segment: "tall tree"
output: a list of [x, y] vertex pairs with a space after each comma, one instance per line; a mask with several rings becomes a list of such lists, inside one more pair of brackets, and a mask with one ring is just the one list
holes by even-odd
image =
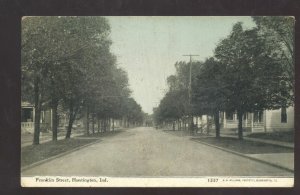
[[286, 103], [286, 99], [283, 95], [285, 92], [286, 88], [282, 87], [282, 67], [279, 62], [272, 58], [272, 51], [258, 34], [257, 29], [253, 29], [244, 31], [241, 23], [237, 23], [233, 27], [231, 34], [225, 39], [220, 42], [215, 50], [215, 57], [225, 66], [224, 71], [224, 86], [228, 93], [227, 96], [227, 109], [237, 111], [238, 121], [238, 135], [239, 139], [243, 139], [243, 129], [242, 125], [243, 115], [247, 112], [251, 112], [266, 109], [272, 109], [280, 107], [282, 104]]
[[214, 117], [216, 133], [216, 137], [219, 138], [220, 136], [220, 128], [219, 113], [225, 109], [226, 100], [227, 94], [226, 85], [223, 80], [224, 74], [224, 70], [225, 66], [211, 57], [207, 59], [202, 66], [200, 72], [199, 70], [195, 83], [194, 81], [195, 86], [193, 89], [194, 93], [193, 94], [193, 100], [196, 104], [199, 112], [203, 114], [213, 115]]
[[69, 107], [69, 123], [66, 138], [70, 138], [73, 123], [80, 108], [85, 105], [88, 111], [95, 101], [95, 96], [101, 93], [102, 87], [105, 83], [107, 79], [107, 75], [111, 75], [111, 71], [115, 61], [109, 50], [111, 42], [108, 37], [110, 30], [109, 24], [105, 18], [101, 17], [76, 17], [72, 20], [67, 19], [70, 28], [69, 33], [76, 37], [76, 41], [81, 44], [80, 49], [78, 52], [79, 57], [71, 64], [76, 65], [75, 72], [69, 74], [69, 80], [75, 81], [66, 87], [70, 93], [63, 99]]
[[50, 40], [50, 42], [44, 37], [49, 37], [51, 33], [47, 30], [53, 25], [49, 17], [47, 17], [43, 20], [39, 17], [27, 17], [22, 19], [22, 30], [21, 57], [22, 89], [22, 97], [24, 97], [31, 102], [34, 102], [35, 111], [34, 126], [34, 134], [33, 143], [34, 145], [39, 144], [40, 126], [40, 119], [41, 115], [42, 105], [45, 101], [46, 81], [44, 78], [46, 78], [49, 70], [49, 64], [51, 64], [51, 58], [53, 53], [55, 53], [57, 47]]
[[266, 43], [267, 47], [269, 47], [272, 51], [272, 57], [280, 62], [283, 67], [284, 74], [282, 76], [287, 78], [286, 85], [290, 90], [290, 100], [293, 104], [294, 100], [295, 86], [295, 56], [294, 52], [295, 48], [295, 19], [290, 16], [256, 16], [252, 17], [258, 28], [259, 37], [263, 38]]
[[[112, 59], [109, 49], [111, 42], [108, 37], [110, 30], [109, 26], [105, 18], [101, 17], [27, 17], [22, 20], [22, 82], [22, 89], [27, 89], [31, 87], [34, 95], [32, 99], [35, 103], [35, 107], [36, 113], [35, 117], [34, 140], [34, 144], [39, 144], [39, 129], [41, 107], [45, 101], [50, 102], [50, 106], [54, 109], [54, 115], [57, 109], [58, 101], [63, 99], [65, 105], [68, 105], [69, 115], [69, 124], [66, 138], [70, 137], [72, 126], [77, 114], [83, 103], [88, 101], [88, 97], [93, 94], [94, 88], [100, 84], [96, 78], [108, 73], [109, 68], [114, 62]], [[53, 139], [56, 140], [57, 136], [57, 122], [54, 121], [53, 132]], [[52, 118], [57, 120], [57, 116]]]
[[160, 118], [164, 121], [172, 122], [173, 124], [173, 130], [175, 130], [175, 122], [179, 120], [182, 116], [183, 117], [186, 112], [186, 109], [187, 91], [181, 90], [177, 90], [173, 91], [169, 91], [164, 97], [161, 101], [159, 105], [159, 113], [158, 111], [159, 118]]
[[[195, 115], [200, 113], [198, 105], [196, 101], [193, 101], [192, 97], [194, 92], [194, 88], [198, 87], [195, 85], [196, 77], [202, 65], [202, 62], [195, 61], [197, 62], [188, 63], [180, 61], [175, 63], [176, 74], [171, 75], [167, 78], [168, 90], [165, 96], [161, 101], [159, 106], [154, 116], [157, 119], [156, 122], [173, 121], [177, 120], [178, 124], [182, 120], [185, 124], [188, 115], [190, 120]], [[189, 91], [188, 91], [190, 79], [190, 68], [192, 69], [191, 80], [192, 85], [191, 86], [192, 90], [191, 91], [191, 97], [189, 97]], [[192, 120], [188, 123], [193, 126]], [[194, 128], [190, 128], [191, 130]]]

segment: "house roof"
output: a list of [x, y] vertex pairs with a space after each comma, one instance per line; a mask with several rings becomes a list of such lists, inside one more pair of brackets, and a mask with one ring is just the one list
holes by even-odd
[[34, 107], [34, 105], [28, 102], [24, 101], [21, 102], [21, 107]]

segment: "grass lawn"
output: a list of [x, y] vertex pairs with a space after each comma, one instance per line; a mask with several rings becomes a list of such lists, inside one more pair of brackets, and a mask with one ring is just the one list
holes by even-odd
[[196, 140], [220, 147], [244, 154], [253, 154], [274, 153], [292, 153], [295, 151], [292, 149], [288, 148], [274, 145], [256, 142], [252, 141], [244, 140], [239, 140], [236, 138], [224, 137], [220, 137], [222, 138], [218, 139], [214, 137], [207, 137], [205, 138], [191, 138], [195, 140]]
[[116, 131], [111, 131], [102, 133], [98, 133], [78, 136], [75, 138], [59, 140], [55, 142], [50, 141], [37, 145], [31, 145], [23, 147], [22, 146], [21, 153], [21, 167], [29, 165], [34, 163], [51, 157], [62, 153], [73, 149], [99, 140], [100, 137], [107, 137], [115, 135], [123, 131], [119, 130], [114, 130]]
[[276, 132], [260, 133], [253, 133], [247, 136], [247, 137], [252, 138], [266, 139], [270, 140], [274, 140], [278, 141], [294, 143], [294, 131], [288, 131], [284, 132], [284, 131], [282, 132]]
[[21, 149], [21, 167], [32, 164], [34, 163], [48, 158], [59, 154], [73, 149], [90, 143], [93, 142], [97, 141], [98, 139], [94, 138], [96, 139], [75, 139], [59, 140], [55, 142], [50, 141], [39, 145], [34, 145], [26, 146]]

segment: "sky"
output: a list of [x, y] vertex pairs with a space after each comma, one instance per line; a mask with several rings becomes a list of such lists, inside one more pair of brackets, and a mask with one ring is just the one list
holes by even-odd
[[128, 74], [130, 88], [132, 91], [132, 96], [142, 107], [143, 111], [149, 114], [153, 113], [153, 107], [157, 107], [160, 101], [164, 96], [168, 89], [166, 81], [167, 77], [175, 73], [175, 69], [174, 64], [178, 61], [189, 61], [189, 57], [182, 55], [191, 54], [199, 55], [192, 60], [202, 61], [209, 57], [213, 56], [213, 51], [217, 44], [230, 33], [233, 25], [237, 22], [242, 22], [245, 29], [255, 27], [251, 17], [227, 17], [181, 16], [174, 17], [170, 16], [111, 16], [107, 18], [111, 27], [111, 32], [110, 36], [112, 41], [111, 51], [116, 55], [118, 66], [123, 68]]

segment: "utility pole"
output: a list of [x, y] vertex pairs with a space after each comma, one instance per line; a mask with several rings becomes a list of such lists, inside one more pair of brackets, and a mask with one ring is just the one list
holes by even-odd
[[189, 118], [189, 128], [192, 132], [193, 128], [193, 121], [191, 109], [191, 101], [192, 85], [192, 57], [195, 56], [200, 56], [198, 55], [194, 55], [190, 54], [188, 55], [182, 55], [184, 56], [188, 56], [190, 57], [189, 76], [189, 81], [188, 94], [189, 108], [188, 106]]

